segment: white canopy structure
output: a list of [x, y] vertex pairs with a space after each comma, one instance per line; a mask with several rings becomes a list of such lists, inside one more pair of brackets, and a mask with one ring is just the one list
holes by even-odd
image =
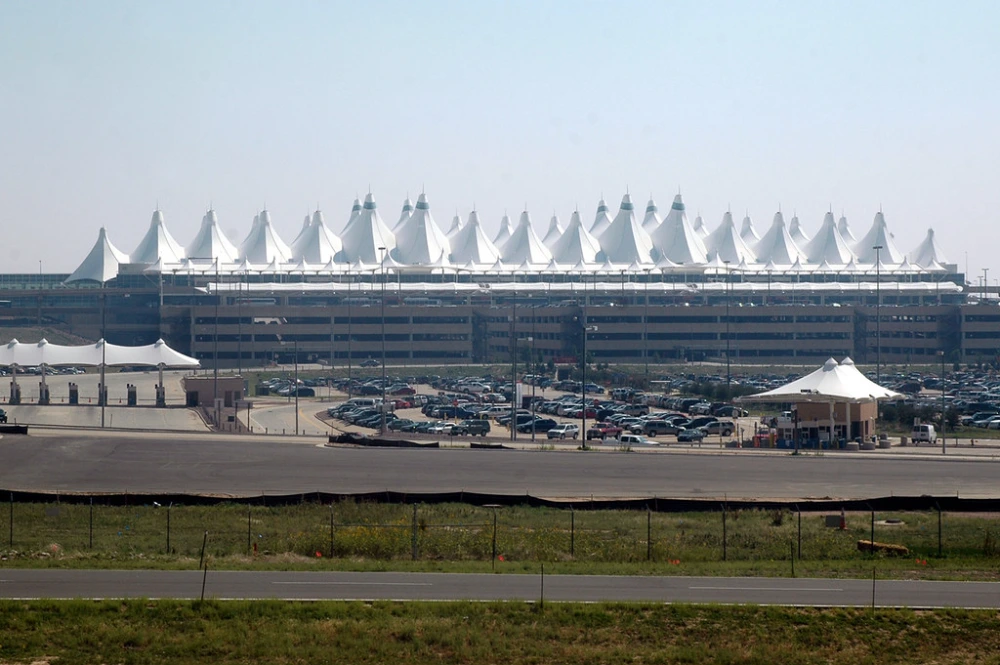
[[[395, 259], [401, 263], [413, 265], [427, 265], [439, 259], [442, 255], [447, 256], [451, 251], [449, 240], [434, 221], [426, 195], [422, 192], [418, 198], [416, 206], [410, 218], [396, 234], [396, 247], [393, 253]], [[365, 207], [369, 205], [367, 197]]]
[[500, 257], [500, 252], [487, 236], [481, 227], [477, 212], [473, 210], [470, 214], [467, 222], [464, 226], [450, 241], [452, 250], [450, 258], [453, 263], [461, 265], [471, 263], [481, 265], [487, 265], [495, 263]]
[[755, 244], [760, 240], [760, 236], [748, 212], [747, 213], [742, 222], [740, 233], [741, 236], [748, 245], [752, 247]]
[[[883, 213], [879, 211], [875, 216], [872, 226], [866, 234], [858, 243], [854, 249], [860, 263], [875, 264], [876, 260], [884, 264], [898, 264], [902, 262], [904, 256], [896, 247], [891, 233], [889, 233]], [[878, 246], [878, 251], [874, 248]]]
[[597, 239], [584, 228], [578, 209], [572, 215], [568, 226], [559, 239], [553, 244], [552, 249], [553, 258], [557, 263], [571, 266], [582, 262], [584, 264], [596, 262], [598, 254], [601, 250], [601, 246]]
[[298, 239], [292, 246], [292, 259], [297, 261], [302, 260], [308, 263], [319, 265], [325, 264], [333, 260], [343, 250], [343, 242], [326, 225], [321, 210], [316, 210], [313, 214], [308, 226], [304, 228]]
[[728, 211], [724, 214], [722, 222], [718, 228], [705, 239], [706, 250], [715, 254], [724, 262], [729, 262], [735, 265], [742, 263], [751, 263], [756, 260], [755, 255], [737, 231], [732, 215]]
[[594, 222], [591, 224], [590, 233], [597, 239], [610, 227], [612, 220], [610, 216], [608, 207], [602, 196], [599, 202]]
[[265, 209], [259, 213], [257, 225], [241, 249], [239, 260], [244, 260], [254, 263], [265, 265], [274, 262], [278, 264], [290, 262], [292, 254], [291, 249], [280, 237], [277, 232], [272, 226], [269, 212]]
[[642, 228], [648, 232], [646, 233], [651, 233], [663, 222], [658, 212], [658, 208], [652, 197], [651, 197], [647, 204], [644, 218], [642, 222]]
[[908, 255], [910, 262], [923, 268], [932, 268], [935, 264], [942, 265], [948, 263], [941, 251], [936, 242], [933, 228], [929, 228], [925, 239]]
[[95, 281], [103, 284], [117, 276], [121, 264], [129, 263], [129, 257], [115, 247], [107, 236], [105, 228], [101, 226], [96, 243], [83, 261], [66, 280], [66, 283], [84, 281]]
[[653, 232], [651, 240], [656, 252], [656, 259], [665, 257], [680, 265], [700, 263], [705, 263], [707, 259], [707, 251], [702, 238], [694, 229], [686, 216], [685, 206], [680, 194], [676, 194], [669, 213], [664, 219], [662, 224]]
[[553, 246], [563, 234], [564, 230], [560, 223], [557, 215], [553, 214], [545, 234], [542, 238], [542, 242], [551, 250]]
[[396, 247], [396, 237], [388, 228], [377, 211], [373, 194], [367, 193], [364, 206], [354, 221], [349, 223], [342, 238], [343, 250], [338, 257], [339, 261], [353, 264], [359, 261], [376, 264], [383, 258], [379, 255], [379, 248], [383, 247], [390, 252]]
[[758, 261], [762, 263], [769, 263], [788, 266], [806, 259], [805, 255], [795, 243], [785, 225], [782, 214], [779, 210], [775, 215], [771, 226], [754, 248]]
[[811, 238], [805, 234], [798, 217], [793, 212], [793, 216], [789, 223], [788, 230], [791, 237], [798, 247], [803, 248], [807, 245]]
[[195, 368], [201, 366], [197, 360], [173, 350], [161, 339], [151, 345], [132, 347], [106, 344], [103, 339], [92, 345], [78, 346], [68, 346], [52, 344], [43, 339], [37, 343], [21, 343], [14, 339], [0, 347], [0, 366], [32, 367], [43, 366], [55, 367], [62, 366], [79, 366], [98, 367], [102, 365], [109, 366], [147, 366], [171, 368]]
[[903, 395], [878, 385], [867, 378], [858, 369], [849, 357], [839, 363], [833, 358], [828, 359], [822, 367], [807, 375], [778, 388], [761, 393], [739, 398], [741, 402], [770, 402], [864, 403], [882, 400], [901, 399]]
[[149, 229], [134, 251], [130, 255], [130, 263], [151, 264], [161, 260], [165, 263], [177, 263], [186, 256], [184, 248], [174, 240], [165, 226], [162, 212], [158, 208], [153, 214]]
[[626, 193], [623, 197], [618, 213], [610, 225], [600, 237], [600, 241], [605, 259], [613, 263], [621, 263], [627, 265], [634, 262], [643, 263], [649, 263], [653, 261], [652, 254], [653, 244], [649, 235], [636, 219], [630, 195]]
[[511, 236], [511, 224], [509, 216], [505, 213], [501, 219], [500, 228], [492, 243], [499, 249], [502, 249]]
[[445, 233], [445, 235], [449, 240], [461, 230], [463, 226], [462, 221], [457, 211], [453, 219], [449, 228]]
[[214, 209], [210, 209], [204, 216], [198, 233], [187, 249], [186, 256], [216, 260], [227, 263], [237, 262], [240, 252], [219, 227], [217, 216]]
[[391, 230], [395, 233], [402, 227], [409, 218], [413, 210], [413, 206], [411, 200], [407, 197], [404, 201], [400, 216], [396, 223]]
[[853, 247], [857, 242], [857, 239], [854, 235], [846, 217], [843, 214], [838, 221], [838, 230], [840, 234], [849, 247]]
[[553, 258], [550, 251], [536, 234], [532, 226], [529, 213], [526, 209], [521, 215], [517, 226], [512, 232], [510, 237], [500, 250], [503, 262], [509, 265], [519, 265], [525, 262], [532, 265], [547, 265]]
[[855, 256], [840, 234], [832, 212], [827, 212], [818, 232], [804, 249], [807, 257], [810, 262], [818, 264], [845, 265]]
[[345, 225], [340, 235], [342, 238], [346, 237], [349, 231], [353, 225], [361, 215], [362, 211], [362, 206], [359, 199], [355, 198], [353, 202], [351, 212], [348, 221]]
[[710, 234], [710, 233], [703, 219], [700, 215], [697, 215], [692, 225], [692, 227], [699, 236], [703, 239], [707, 238]]

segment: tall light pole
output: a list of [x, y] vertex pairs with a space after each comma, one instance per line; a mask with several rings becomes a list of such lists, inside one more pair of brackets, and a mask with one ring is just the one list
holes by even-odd
[[988, 274], [989, 268], [983, 268], [983, 294], [982, 299], [984, 302], [988, 300]]
[[[529, 370], [533, 374], [532, 379], [531, 410], [530, 408], [532, 418], [531, 439], [534, 443], [536, 434], [536, 422], [535, 424], [536, 414], [535, 389], [537, 382], [537, 375], [533, 370]], [[534, 339], [533, 335], [525, 338], [529, 345], [529, 368], [534, 351]], [[532, 316], [534, 319], [534, 312], [532, 312]]]
[[643, 326], [643, 347], [644, 367], [645, 381], [646, 385], [645, 389], [649, 391], [649, 355], [648, 332], [648, 288], [651, 268], [645, 268], [644, 301]]
[[299, 435], [299, 391], [298, 368], [298, 342], [297, 338], [293, 341], [294, 365], [295, 407], [295, 435]]
[[730, 340], [730, 306], [729, 275], [729, 261], [724, 261], [725, 271], [725, 296], [726, 318], [726, 374], [727, 396], [731, 386]]
[[944, 349], [937, 351], [941, 358], [941, 377], [940, 381], [941, 403], [941, 432], [942, 454], [946, 454], [946, 417], [945, 394], [945, 386], [944, 382], [945, 378], [945, 352]]
[[880, 378], [881, 362], [881, 344], [880, 325], [881, 323], [880, 310], [881, 301], [880, 296], [880, 252], [883, 247], [882, 245], [874, 245], [873, 248], [876, 253], [876, 342], [877, 378], [876, 383], [881, 384]]
[[213, 406], [215, 417], [215, 425], [218, 429], [220, 425], [220, 411], [218, 403], [219, 396], [218, 383], [219, 357], [219, 346], [218, 342], [219, 330], [219, 302], [220, 298], [219, 281], [219, 260], [217, 256], [215, 259], [215, 284], [214, 286], [215, 304], [213, 346], [214, 367], [213, 374]]
[[587, 326], [585, 321], [583, 328], [582, 351], [583, 358], [581, 391], [582, 399], [582, 413], [581, 438], [583, 447], [587, 448], [586, 429], [586, 417], [587, 410], [586, 389], [587, 381], [586, 377], [587, 367], [587, 336], [588, 332], [597, 332], [598, 326]]
[[382, 273], [381, 278], [381, 330], [382, 380], [381, 384], [382, 400], [381, 413], [380, 434], [384, 435], [386, 428], [386, 362], [385, 318], [385, 247], [379, 247], [381, 262], [381, 269]]
[[517, 349], [516, 316], [516, 275], [512, 275], [513, 295], [511, 312], [510, 344], [509, 344], [511, 359], [512, 374], [511, 411], [510, 429], [512, 442], [516, 440], [517, 418], [517, 391], [516, 370], [517, 364], [516, 355]]
[[352, 316], [351, 307], [352, 303], [351, 292], [352, 280], [350, 263], [348, 263], [347, 270], [348, 284], [347, 295], [347, 338], [348, 383], [347, 385], [349, 399], [352, 395]]

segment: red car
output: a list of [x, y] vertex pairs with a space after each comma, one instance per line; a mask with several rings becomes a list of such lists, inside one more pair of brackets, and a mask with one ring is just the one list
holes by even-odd
[[400, 395], [411, 395], [415, 394], [415, 389], [409, 386], [397, 386], [391, 388], [389, 392], [393, 395], [399, 396]]
[[621, 427], [605, 423], [599, 423], [588, 429], [586, 436], [587, 440], [610, 438], [617, 438], [623, 431]]

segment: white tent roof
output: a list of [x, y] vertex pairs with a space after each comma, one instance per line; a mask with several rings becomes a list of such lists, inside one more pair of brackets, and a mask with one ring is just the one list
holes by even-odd
[[804, 248], [811, 239], [804, 231], [797, 216], [793, 214], [793, 216], [789, 223], [788, 230], [791, 237], [799, 248]]
[[500, 252], [486, 235], [481, 226], [477, 213], [474, 209], [470, 214], [466, 224], [451, 240], [451, 262], [458, 264], [465, 264], [471, 262], [477, 264], [490, 264], [496, 262], [500, 256]]
[[346, 237], [351, 228], [361, 215], [362, 211], [362, 206], [359, 199], [355, 198], [353, 202], [351, 212], [348, 221], [345, 225], [340, 235], [342, 238]]
[[383, 247], [390, 252], [395, 248], [397, 243], [395, 235], [390, 231], [379, 214], [373, 195], [369, 192], [365, 198], [365, 203], [357, 218], [349, 224], [342, 238], [343, 250], [337, 260], [348, 263], [354, 263], [361, 261], [376, 264], [383, 258], [379, 255], [379, 247]]
[[831, 357], [818, 369], [806, 376], [778, 388], [761, 393], [740, 398], [740, 401], [759, 402], [788, 402], [859, 403], [901, 398], [901, 394], [882, 387], [871, 381], [860, 372], [850, 358], [845, 358], [840, 364]]
[[152, 264], [161, 258], [166, 263], [177, 263], [186, 256], [184, 249], [174, 239], [166, 228], [162, 212], [158, 208], [153, 214], [148, 231], [134, 251], [130, 255], [130, 263]]
[[550, 251], [537, 235], [532, 227], [529, 213], [526, 209], [521, 215], [517, 226], [513, 231], [509, 239], [500, 250], [503, 261], [508, 264], [521, 264], [525, 262], [532, 264], [548, 264], [553, 258]]
[[501, 219], [500, 228], [492, 243], [499, 249], [502, 249], [511, 236], [511, 224], [509, 216], [505, 213]]
[[707, 252], [703, 239], [695, 230], [687, 218], [684, 203], [679, 193], [674, 199], [669, 213], [664, 219], [662, 224], [653, 232], [651, 240], [653, 245], [656, 249], [657, 258], [665, 256], [675, 263], [683, 265], [704, 263], [707, 259]]
[[706, 238], [705, 242], [707, 250], [716, 254], [721, 260], [736, 264], [743, 262], [751, 263], [756, 260], [755, 255], [737, 231], [732, 215], [727, 211], [724, 215], [722, 222], [718, 228]]
[[162, 339], [151, 345], [130, 347], [108, 344], [104, 348], [104, 339], [92, 345], [78, 346], [69, 346], [50, 344], [44, 339], [34, 344], [27, 343], [23, 344], [14, 339], [0, 347], [0, 366], [16, 365], [20, 367], [39, 366], [95, 366], [142, 365], [187, 368], [200, 367], [199, 361], [171, 349]]
[[838, 221], [838, 230], [840, 234], [849, 247], [853, 247], [857, 243], [857, 239], [854, 235], [846, 217], [842, 214], [841, 218]]
[[292, 246], [292, 258], [296, 260], [303, 260], [315, 264], [325, 264], [334, 259], [343, 248], [343, 244], [340, 238], [329, 229], [326, 225], [321, 211], [317, 210], [313, 214], [308, 227], [303, 230], [298, 239]]
[[305, 215], [303, 224], [299, 232], [290, 244], [294, 252], [294, 248], [298, 243], [301, 239], [303, 235], [309, 228], [311, 224], [311, 215]]
[[753, 248], [757, 256], [758, 261], [764, 263], [770, 262], [781, 265], [791, 265], [804, 258], [804, 254], [792, 239], [786, 226], [781, 212], [779, 210], [775, 215], [771, 226], [758, 243]]
[[702, 218], [699, 214], [693, 222], [692, 227], [698, 235], [704, 239], [708, 237], [710, 233]]
[[219, 227], [217, 216], [214, 210], [209, 210], [203, 218], [199, 231], [187, 250], [186, 256], [193, 257], [217, 259], [226, 263], [232, 263], [238, 261], [239, 251]]
[[936, 242], [933, 228], [929, 228], [925, 239], [908, 255], [911, 262], [924, 268], [931, 268], [935, 263], [940, 264], [945, 264], [949, 262], [942, 253]]
[[562, 235], [564, 231], [557, 216], [553, 214], [546, 232], [542, 239], [542, 241], [550, 250]]
[[105, 228], [101, 227], [95, 244], [87, 256], [65, 282], [73, 282], [89, 280], [104, 283], [117, 276], [120, 264], [129, 262], [129, 257], [115, 247], [107, 236]]
[[618, 213], [611, 224], [599, 238], [603, 253], [608, 262], [628, 264], [633, 262], [646, 263], [652, 263], [652, 251], [653, 245], [649, 235], [636, 219], [630, 196], [627, 192], [623, 197]]
[[740, 234], [746, 243], [751, 247], [760, 240], [760, 236], [748, 212], [742, 222]]
[[419, 265], [427, 265], [437, 260], [442, 254], [446, 256], [451, 252], [449, 240], [434, 221], [426, 195], [421, 193], [411, 217], [396, 234], [396, 248], [394, 252], [394, 258], [404, 264]]
[[651, 233], [662, 223], [662, 219], [659, 214], [657, 205], [651, 197], [647, 204], [644, 218], [642, 222], [642, 228], [648, 232], [646, 233]]
[[[904, 256], [895, 245], [892, 234], [888, 230], [883, 213], [879, 211], [875, 216], [872, 226], [866, 234], [858, 243], [854, 249], [860, 263], [875, 264], [876, 258], [883, 264], [898, 264], [902, 262]], [[880, 246], [879, 250], [875, 251], [874, 246]]]
[[602, 234], [610, 227], [612, 220], [610, 216], [608, 207], [604, 199], [601, 198], [598, 205], [595, 219], [590, 228], [590, 232], [594, 237], [599, 239]]
[[240, 260], [247, 260], [252, 263], [267, 264], [273, 262], [286, 263], [291, 260], [291, 250], [280, 237], [272, 226], [269, 212], [265, 209], [259, 213], [257, 226], [241, 249]]
[[413, 206], [411, 200], [407, 197], [404, 201], [400, 215], [400, 216], [395, 225], [393, 226], [392, 231], [395, 232], [401, 228], [409, 218], [413, 210]]
[[583, 226], [579, 211], [575, 211], [572, 215], [568, 226], [561, 236], [552, 246], [552, 253], [555, 260], [558, 264], [574, 265], [580, 262], [587, 263], [595, 263], [597, 254], [602, 250], [599, 241], [589, 232]]
[[446, 236], [449, 240], [461, 230], [463, 226], [462, 221], [460, 217], [457, 212], [453, 219], [449, 228], [445, 233]]
[[246, 248], [251, 239], [255, 238], [257, 232], [260, 224], [260, 217], [259, 213], [254, 216], [251, 227], [247, 235], [240, 244], [238, 255], [240, 257], [244, 257]]
[[848, 245], [840, 234], [832, 212], [827, 212], [818, 232], [806, 246], [804, 250], [810, 262], [820, 264], [825, 263], [837, 265], [846, 265], [854, 255]]

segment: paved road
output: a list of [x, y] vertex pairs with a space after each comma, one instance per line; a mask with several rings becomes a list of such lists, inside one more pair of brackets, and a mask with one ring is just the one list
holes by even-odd
[[[207, 572], [205, 596], [218, 599], [357, 600], [505, 600], [534, 601], [542, 597], [542, 576], [538, 575], [408, 573], [226, 572]], [[780, 578], [642, 577], [551, 575], [544, 578], [544, 599], [548, 601], [629, 601], [824, 606], [872, 606], [872, 580]], [[203, 577], [201, 571], [12, 570], [0, 570], [0, 598], [199, 598]], [[1000, 608], [1000, 584], [972, 582], [876, 581], [875, 605], [885, 607], [939, 607]]]
[[869, 498], [893, 495], [922, 496], [998, 497], [999, 462], [992, 458], [954, 456], [930, 458], [891, 456], [755, 454], [751, 451], [717, 451], [711, 455], [676, 451], [662, 454], [564, 451], [443, 449], [433, 450], [323, 447], [320, 438], [299, 437], [271, 438], [189, 434], [69, 433], [51, 436], [6, 436], [0, 439], [0, 488], [31, 491], [167, 493], [203, 493], [252, 496], [322, 491], [344, 494], [390, 490], [413, 493], [462, 491], [561, 498], [643, 497], [702, 498]]

